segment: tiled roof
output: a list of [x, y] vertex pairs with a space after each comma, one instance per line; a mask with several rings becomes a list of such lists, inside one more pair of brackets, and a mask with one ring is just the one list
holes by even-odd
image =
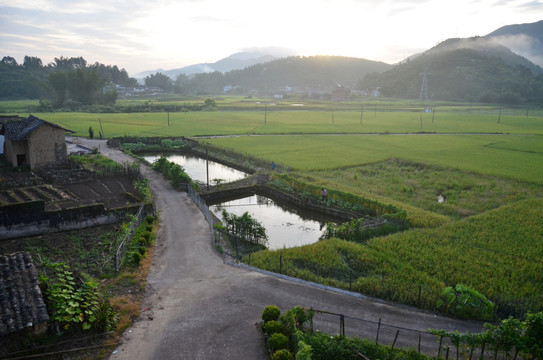
[[42, 323], [47, 322], [49, 319], [39, 286], [38, 276], [30, 255], [28, 252], [20, 252], [5, 256], [0, 254], [0, 336], [4, 336], [13, 332], [19, 331], [25, 328]]
[[23, 139], [32, 133], [36, 129], [42, 125], [45, 124], [67, 131], [73, 132], [73, 131], [65, 129], [57, 125], [38, 118], [32, 115], [20, 121], [11, 121], [7, 122], [3, 125], [2, 132], [5, 136], [7, 138], [13, 141], [19, 141]]

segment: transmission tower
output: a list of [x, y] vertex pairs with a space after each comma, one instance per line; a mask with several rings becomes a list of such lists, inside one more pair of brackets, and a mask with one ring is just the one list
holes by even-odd
[[430, 67], [426, 66], [423, 74], [423, 78], [420, 93], [420, 100], [423, 101], [428, 101], [428, 72], [429, 68]]

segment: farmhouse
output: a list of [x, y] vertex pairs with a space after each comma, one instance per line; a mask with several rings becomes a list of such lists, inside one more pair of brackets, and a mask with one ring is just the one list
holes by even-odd
[[55, 163], [61, 162], [67, 158], [67, 150], [65, 140], [65, 132], [74, 132], [31, 115], [29, 117], [18, 121], [9, 121], [3, 124], [1, 129], [0, 134], [4, 136], [4, 158], [14, 166], [28, 165], [32, 169]]
[[335, 89], [331, 92], [331, 101], [337, 102], [348, 101], [350, 96], [350, 90], [345, 88], [338, 84], [337, 84]]
[[42, 332], [45, 328], [46, 324], [49, 319], [43, 299], [38, 280], [38, 275], [29, 252], [19, 252], [5, 256], [0, 254], [0, 340], [11, 334], [27, 328], [31, 328], [36, 332]]

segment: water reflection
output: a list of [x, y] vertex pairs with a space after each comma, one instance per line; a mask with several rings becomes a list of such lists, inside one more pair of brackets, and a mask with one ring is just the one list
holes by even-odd
[[[187, 174], [191, 177], [191, 179], [205, 183], [207, 182], [206, 167], [206, 160], [195, 156], [180, 154], [168, 154], [166, 155], [162, 155], [170, 161], [182, 166]], [[221, 179], [221, 182], [230, 182], [238, 180], [248, 176], [248, 174], [219, 163], [211, 161], [209, 161], [209, 178], [210, 184], [214, 184], [214, 179]], [[160, 154], [154, 154], [152, 155], [148, 154], [143, 156], [148, 162], [152, 163], [162, 156]]]
[[276, 202], [266, 197], [257, 195], [234, 200], [210, 206], [210, 209], [220, 220], [222, 217], [221, 213], [224, 208], [227, 212], [240, 216], [247, 212], [264, 226], [268, 235], [268, 249], [278, 249], [299, 246], [317, 242], [324, 232], [325, 224], [334, 220], [329, 217], [312, 212], [292, 207], [285, 203]]

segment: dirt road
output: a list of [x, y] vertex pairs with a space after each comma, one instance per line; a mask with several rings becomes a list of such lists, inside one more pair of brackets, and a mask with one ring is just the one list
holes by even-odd
[[[140, 319], [125, 333], [122, 343], [110, 358], [114, 360], [157, 359], [266, 359], [267, 355], [262, 337], [257, 327], [263, 308], [269, 304], [275, 304], [285, 311], [296, 305], [340, 313], [360, 319], [377, 322], [380, 317], [383, 323], [424, 331], [430, 328], [467, 330], [474, 331], [480, 328], [480, 323], [463, 322], [408, 308], [342, 294], [227, 265], [212, 246], [209, 228], [202, 214], [186, 194], [173, 190], [170, 185], [154, 172], [144, 168], [145, 175], [150, 179], [157, 209], [160, 214], [160, 229], [157, 235], [155, 253], [149, 274], [146, 298]], [[346, 319], [346, 335], [360, 334], [372, 338], [376, 337], [376, 325]], [[81, 139], [81, 143], [91, 147], [100, 147], [101, 153], [119, 162], [131, 161], [128, 157], [119, 151], [110, 149], [103, 143]], [[332, 316], [316, 316], [315, 323], [317, 328], [338, 333], [339, 319]], [[418, 334], [402, 330], [396, 343], [417, 346]], [[380, 342], [392, 343], [397, 330], [383, 326], [379, 338]], [[422, 340], [422, 349], [434, 353], [437, 346], [435, 337], [425, 336]]]

